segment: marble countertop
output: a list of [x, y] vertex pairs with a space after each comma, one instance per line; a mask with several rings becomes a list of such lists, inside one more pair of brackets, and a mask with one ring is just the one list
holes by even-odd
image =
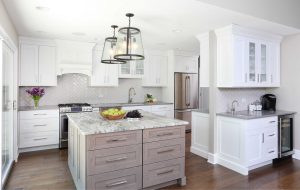
[[222, 116], [234, 118], [247, 120], [251, 119], [255, 119], [268, 117], [277, 116], [283, 115], [296, 114], [296, 112], [290, 111], [279, 110], [273, 111], [268, 111], [264, 110], [260, 111], [250, 111], [247, 110], [243, 111], [237, 111], [233, 113], [229, 112], [219, 113], [217, 113], [218, 116]]
[[111, 121], [105, 119], [100, 116], [98, 112], [90, 112], [72, 113], [68, 113], [67, 115], [70, 121], [73, 122], [82, 134], [87, 135], [98, 134], [102, 133], [119, 132], [133, 130], [149, 129], [154, 128], [167, 127], [183, 125], [187, 125], [188, 122], [180, 120], [169, 118], [164, 117], [153, 114], [147, 112], [141, 111], [141, 114], [145, 117], [143, 117], [138, 121], [128, 121], [127, 119]]
[[174, 103], [163, 102], [159, 101], [158, 102], [152, 103], [141, 102], [125, 103], [106, 103], [94, 104], [90, 105], [95, 108], [100, 108], [117, 107], [121, 107], [138, 106], [143, 106], [160, 105], [170, 105]]
[[18, 109], [18, 111], [26, 111], [41, 110], [54, 110], [58, 109], [57, 110], [59, 109], [57, 105], [46, 105], [44, 106], [40, 106], [37, 108], [32, 107], [34, 106], [20, 106]]

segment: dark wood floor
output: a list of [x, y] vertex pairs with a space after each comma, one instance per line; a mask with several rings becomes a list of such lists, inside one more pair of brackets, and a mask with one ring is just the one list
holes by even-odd
[[[300, 189], [300, 161], [289, 159], [283, 161], [278, 164], [266, 166], [258, 169], [251, 172], [249, 176], [244, 176], [218, 165], [211, 165], [204, 159], [189, 152], [190, 142], [190, 134], [187, 134], [186, 153], [186, 167], [187, 185], [183, 187], [177, 186], [172, 186], [164, 189], [183, 189], [187, 190], [210, 189], [224, 189], [231, 190], [258, 189], [262, 190], [279, 189]], [[18, 164], [17, 162], [14, 167], [5, 189], [10, 190], [71, 190], [75, 189], [67, 165], [67, 150], [48, 150], [34, 153], [25, 153], [20, 155]]]

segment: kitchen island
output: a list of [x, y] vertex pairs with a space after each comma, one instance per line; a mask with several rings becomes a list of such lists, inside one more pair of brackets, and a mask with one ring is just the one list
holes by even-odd
[[144, 117], [137, 121], [129, 121], [125, 119], [114, 121], [109, 121], [103, 118], [96, 112], [85, 112], [81, 113], [71, 113], [67, 114], [69, 121], [69, 137], [68, 164], [75, 184], [77, 189], [86, 189], [90, 190], [103, 189], [155, 189], [178, 183], [184, 186], [186, 182], [185, 173], [185, 126], [189, 123], [181, 120], [167, 118], [145, 112], [141, 112]]

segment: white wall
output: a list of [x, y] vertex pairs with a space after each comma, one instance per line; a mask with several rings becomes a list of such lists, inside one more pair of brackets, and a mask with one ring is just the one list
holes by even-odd
[[14, 26], [9, 17], [2, 1], [3, 0], [0, 0], [0, 26], [3, 28], [7, 35], [9, 35], [11, 39], [15, 44], [17, 47], [18, 41], [18, 35]]
[[299, 136], [300, 132], [300, 87], [299, 83], [300, 79], [300, 34], [291, 36], [284, 38], [281, 45], [281, 87], [277, 89], [270, 90], [270, 92], [275, 94], [277, 97], [277, 109], [292, 111], [296, 111], [298, 113], [295, 117], [295, 123], [294, 138], [295, 148], [299, 150], [300, 148], [300, 140]]

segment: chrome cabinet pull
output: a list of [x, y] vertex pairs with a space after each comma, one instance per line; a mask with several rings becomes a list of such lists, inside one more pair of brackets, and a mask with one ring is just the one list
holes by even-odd
[[274, 153], [276, 151], [273, 150], [271, 151], [267, 152], [269, 153]]
[[122, 157], [113, 159], [109, 159], [105, 161], [107, 162], [113, 162], [125, 160], [129, 157], [126, 156]]
[[126, 138], [121, 138], [119, 139], [111, 139], [106, 142], [116, 142], [129, 140]]
[[271, 121], [268, 123], [275, 123], [277, 121]]
[[46, 114], [32, 114], [36, 116], [39, 115], [48, 115]]
[[158, 175], [162, 175], [166, 174], [171, 173], [175, 170], [172, 169], [170, 170], [165, 171], [158, 173], [156, 174]]
[[120, 181], [106, 185], [106, 187], [111, 187], [120, 185], [128, 183], [127, 182], [127, 180], [123, 180], [121, 181]]
[[262, 143], [264, 143], [264, 132], [262, 135]]
[[160, 137], [161, 136], [166, 136], [173, 135], [173, 133], [171, 132], [167, 133], [161, 133], [156, 135]]
[[270, 136], [271, 137], [276, 135], [274, 134], [272, 134], [268, 136]]
[[165, 150], [159, 151], [156, 153], [160, 154], [174, 151], [174, 149], [169, 149]]
[[43, 124], [39, 125], [34, 125], [34, 127], [38, 127], [47, 126], [46, 124]]
[[36, 138], [32, 140], [35, 140], [33, 141], [45, 140], [48, 138]]

